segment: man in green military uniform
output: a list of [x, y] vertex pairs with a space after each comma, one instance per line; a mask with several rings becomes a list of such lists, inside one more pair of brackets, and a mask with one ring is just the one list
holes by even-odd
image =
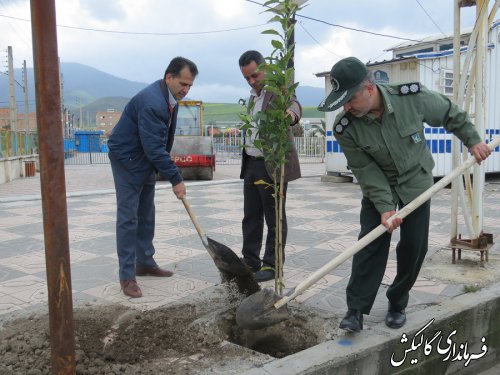
[[333, 89], [317, 109], [323, 111], [333, 111], [343, 106], [343, 110], [334, 121], [334, 134], [347, 159], [349, 167], [359, 182], [363, 194], [360, 218], [360, 239], [381, 223], [387, 228], [387, 232], [360, 251], [353, 258], [351, 276], [346, 290], [348, 310], [339, 327], [351, 332], [359, 332], [363, 327], [363, 314], [369, 314], [384, 274], [387, 261], [392, 231], [401, 225], [400, 240], [396, 247], [397, 257], [397, 275], [387, 291], [389, 306], [385, 321], [388, 327], [401, 328], [406, 322], [405, 309], [408, 303], [409, 293], [418, 275], [428, 248], [430, 201], [426, 202], [404, 219], [395, 219], [388, 223], [389, 218], [432, 185], [434, 161], [425, 141], [423, 122], [431, 126], [442, 126], [460, 139], [479, 162], [486, 159], [491, 151], [476, 131], [466, 112], [462, 111], [445, 96], [429, 90], [417, 82], [399, 85], [375, 84], [371, 74], [363, 63], [352, 56], [341, 60], [332, 67], [330, 77]]

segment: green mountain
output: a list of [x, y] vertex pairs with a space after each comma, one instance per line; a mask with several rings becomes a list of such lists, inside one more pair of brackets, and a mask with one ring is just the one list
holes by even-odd
[[[147, 83], [135, 82], [108, 74], [86, 65], [75, 63], [61, 63], [61, 69], [64, 106], [74, 115], [75, 122], [80, 116], [80, 109], [82, 114], [82, 122], [86, 123], [95, 124], [95, 112], [109, 109], [122, 110], [130, 98], [147, 85]], [[205, 124], [217, 121], [240, 121], [238, 116], [243, 107], [236, 103], [229, 104], [223, 103], [205, 103]], [[316, 111], [315, 106], [322, 100], [324, 89], [305, 86], [299, 86], [297, 90], [297, 96], [303, 107], [304, 113], [303, 117], [323, 117], [322, 113]], [[15, 69], [15, 93], [18, 111], [24, 113], [24, 99], [22, 73], [21, 69]], [[0, 73], [0, 107], [9, 107], [8, 76]], [[28, 68], [28, 88], [29, 110], [34, 111], [36, 106], [35, 99], [33, 68]], [[203, 100], [203, 98], [191, 98], [197, 100]]]

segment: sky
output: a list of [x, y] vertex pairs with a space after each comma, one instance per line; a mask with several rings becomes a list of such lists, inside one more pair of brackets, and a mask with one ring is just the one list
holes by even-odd
[[[236, 102], [239, 98], [248, 96], [249, 89], [239, 70], [238, 58], [246, 50], [257, 49], [267, 56], [272, 52], [270, 35], [261, 35], [262, 30], [279, 27], [274, 23], [269, 24], [270, 14], [260, 5], [265, 1], [227, 0], [56, 0], [56, 15], [59, 54], [61, 62], [78, 62], [128, 80], [149, 83], [161, 78], [168, 63], [174, 56], [184, 56], [194, 61], [199, 69], [199, 74], [189, 94], [190, 98], [213, 102]], [[308, 0], [305, 7], [298, 12], [295, 36], [296, 43], [295, 58], [296, 79], [301, 85], [324, 87], [324, 80], [314, 75], [319, 72], [329, 71], [334, 63], [344, 57], [355, 56], [365, 62], [391, 59], [391, 53], [386, 50], [408, 39], [418, 40], [427, 36], [453, 33], [453, 0]], [[14, 68], [20, 68], [25, 59], [29, 68], [33, 66], [31, 38], [30, 5], [29, 0], [0, 0], [0, 71], [7, 72], [7, 46], [13, 46]], [[476, 8], [462, 8], [461, 24], [464, 28], [473, 26]]]

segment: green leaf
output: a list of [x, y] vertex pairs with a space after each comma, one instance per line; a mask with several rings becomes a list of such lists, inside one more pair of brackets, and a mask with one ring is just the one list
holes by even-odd
[[279, 22], [281, 21], [281, 17], [278, 15], [277, 15], [273, 17], [267, 22], [270, 23], [275, 22]]
[[284, 48], [283, 43], [277, 40], [272, 40], [271, 42], [272, 46], [276, 48], [276, 49], [283, 50]]
[[262, 31], [261, 34], [268, 34], [280, 36], [281, 34], [277, 31], [273, 29], [267, 29], [269, 30]]
[[279, 2], [279, 0], [269, 0], [267, 1], [262, 5], [266, 7], [272, 5], [270, 4], [275, 4]]

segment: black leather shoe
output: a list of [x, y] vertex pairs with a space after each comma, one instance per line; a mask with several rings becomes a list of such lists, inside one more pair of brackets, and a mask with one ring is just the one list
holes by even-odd
[[349, 332], [360, 332], [363, 328], [363, 314], [358, 310], [353, 309], [349, 309], [338, 327]]
[[389, 304], [389, 309], [386, 316], [385, 321], [386, 325], [390, 328], [392, 328], [397, 329], [403, 327], [406, 322], [406, 317], [405, 310], [403, 309], [396, 308]]
[[264, 266], [259, 271], [254, 274], [254, 278], [256, 282], [263, 282], [267, 281], [272, 280], [275, 278], [275, 272], [274, 268], [270, 267]]

